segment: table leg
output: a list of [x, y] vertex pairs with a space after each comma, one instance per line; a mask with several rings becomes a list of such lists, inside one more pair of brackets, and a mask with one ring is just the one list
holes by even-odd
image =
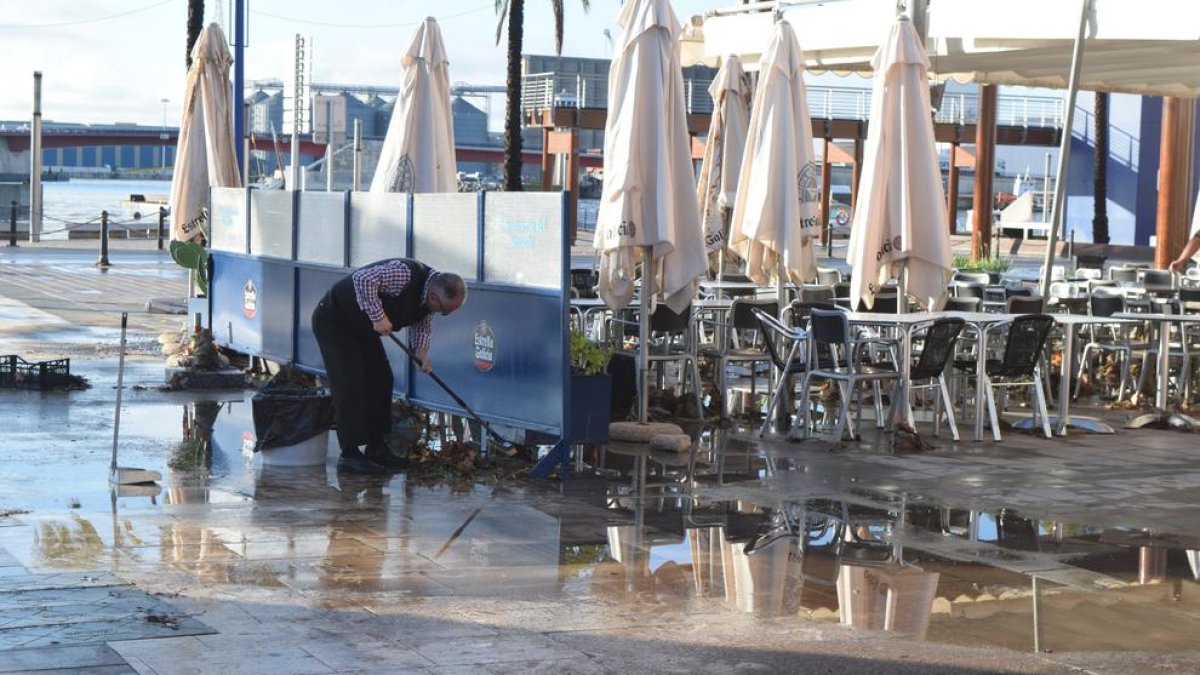
[[1168, 380], [1169, 358], [1169, 321], [1159, 321], [1159, 350], [1157, 362], [1158, 370], [1157, 374], [1156, 407], [1161, 411], [1166, 411], [1168, 404]]
[[974, 427], [974, 440], [978, 442], [982, 441], [983, 433], [983, 421], [985, 388], [989, 386], [985, 370], [986, 368], [987, 331], [982, 324], [976, 324], [978, 336], [977, 347], [977, 366]]
[[1070, 422], [1071, 375], [1074, 371], [1074, 347], [1076, 324], [1068, 323], [1065, 327], [1061, 367], [1057, 425], [1054, 430], [1056, 434], [1062, 436], [1067, 435], [1067, 427]]

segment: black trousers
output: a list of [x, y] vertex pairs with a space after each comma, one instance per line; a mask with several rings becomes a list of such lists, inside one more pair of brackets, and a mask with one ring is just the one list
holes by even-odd
[[321, 352], [334, 405], [338, 440], [343, 453], [360, 445], [373, 445], [382, 444], [391, 427], [391, 412], [393, 376], [380, 336], [367, 337], [351, 328], [350, 323], [338, 309], [323, 299], [314, 310], [312, 317], [313, 330]]

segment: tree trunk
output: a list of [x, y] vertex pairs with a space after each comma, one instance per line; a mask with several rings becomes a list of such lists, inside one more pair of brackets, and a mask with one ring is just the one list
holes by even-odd
[[191, 54], [195, 43], [203, 27], [204, 9], [204, 0], [188, 0], [188, 12], [186, 30], [187, 30], [185, 63], [187, 68], [190, 69], [192, 62]]
[[507, 91], [505, 122], [505, 142], [504, 155], [506, 191], [521, 191], [522, 153], [521, 89], [522, 85], [521, 62], [523, 47], [523, 0], [510, 0], [508, 21], [508, 57], [506, 87]]
[[1109, 155], [1109, 93], [1095, 92], [1095, 111], [1094, 196], [1093, 241], [1098, 244], [1110, 244], [1109, 222], [1107, 215], [1107, 162]]

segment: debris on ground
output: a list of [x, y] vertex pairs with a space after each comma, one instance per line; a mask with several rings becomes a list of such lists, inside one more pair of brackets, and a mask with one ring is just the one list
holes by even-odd
[[27, 514], [31, 511], [24, 509], [20, 509], [0, 508], [0, 517], [10, 517], [8, 516]]
[[423, 444], [413, 448], [408, 455], [410, 465], [406, 473], [408, 482], [424, 486], [443, 485], [468, 489], [475, 484], [493, 485], [521, 481], [532, 465], [524, 458], [512, 458], [497, 454], [481, 455], [478, 444], [468, 442], [448, 441], [435, 451]]
[[187, 615], [167, 613], [147, 613], [144, 618], [148, 623], [153, 623], [162, 625], [172, 630], [178, 630], [182, 622], [188, 618]]
[[177, 334], [165, 333], [158, 338], [164, 354], [168, 356], [167, 367], [179, 367], [198, 370], [220, 370], [230, 367], [230, 360], [221, 353], [209, 329], [198, 328], [181, 338]]

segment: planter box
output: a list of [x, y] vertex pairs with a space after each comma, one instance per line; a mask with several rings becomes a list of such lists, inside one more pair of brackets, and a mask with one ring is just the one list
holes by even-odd
[[608, 429], [611, 418], [612, 398], [612, 377], [606, 374], [598, 375], [572, 375], [570, 383], [570, 400], [568, 414], [568, 425], [563, 438], [570, 443], [606, 443], [608, 439]]

